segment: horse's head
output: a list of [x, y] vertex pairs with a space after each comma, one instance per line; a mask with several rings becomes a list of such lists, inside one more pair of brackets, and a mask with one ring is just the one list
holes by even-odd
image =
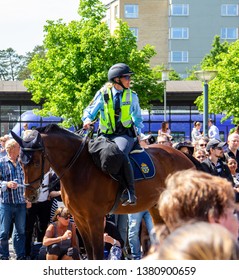
[[17, 135], [13, 132], [11, 132], [14, 139], [19, 143], [20, 147], [20, 162], [23, 169], [24, 175], [25, 197], [31, 202], [36, 202], [39, 196], [39, 189], [42, 183], [45, 174], [49, 169], [49, 162], [45, 165], [44, 145], [40, 133], [36, 130], [32, 130], [23, 139]]

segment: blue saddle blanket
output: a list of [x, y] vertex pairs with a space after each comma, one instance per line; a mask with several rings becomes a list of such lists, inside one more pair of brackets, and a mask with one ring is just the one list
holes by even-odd
[[155, 167], [153, 162], [151, 158], [147, 152], [145, 151], [138, 153], [133, 153], [129, 154], [130, 161], [134, 171], [134, 179], [136, 180], [149, 179], [155, 176]]

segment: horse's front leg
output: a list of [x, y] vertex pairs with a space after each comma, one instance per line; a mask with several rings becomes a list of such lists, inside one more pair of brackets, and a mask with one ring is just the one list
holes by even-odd
[[[75, 221], [77, 226], [83, 240], [88, 259], [89, 260], [103, 260], [104, 244], [103, 240], [104, 228], [103, 218], [99, 219], [93, 218], [95, 219], [90, 219], [88, 216], [87, 220], [84, 216], [85, 220], [81, 218], [78, 222], [76, 218]], [[102, 219], [102, 222], [98, 222], [101, 221]]]
[[[92, 235], [92, 243], [93, 255], [93, 259], [96, 260], [103, 260], [104, 258], [104, 249], [103, 234], [104, 234], [102, 230], [102, 234], [98, 234], [94, 233]], [[97, 237], [95, 236], [98, 235]], [[99, 232], [101, 232], [100, 230]]]
[[74, 220], [78, 229], [84, 244], [84, 245], [87, 255], [88, 260], [93, 260], [93, 250], [91, 242], [90, 234], [90, 230], [88, 226], [86, 220], [85, 222], [82, 218], [78, 220], [76, 219], [78, 218], [74, 218]]
[[104, 221], [103, 217], [98, 217], [94, 216], [93, 219], [90, 219], [89, 217], [89, 224], [92, 248], [93, 250], [93, 259], [96, 260], [103, 260], [104, 254]]

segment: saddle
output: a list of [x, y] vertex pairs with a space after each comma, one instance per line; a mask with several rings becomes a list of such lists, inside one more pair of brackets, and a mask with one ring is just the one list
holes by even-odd
[[153, 162], [149, 154], [142, 148], [138, 149], [137, 147], [137, 149], [133, 149], [129, 155], [130, 161], [134, 171], [134, 179], [135, 181], [145, 179], [149, 179], [154, 177], [155, 175], [155, 167]]

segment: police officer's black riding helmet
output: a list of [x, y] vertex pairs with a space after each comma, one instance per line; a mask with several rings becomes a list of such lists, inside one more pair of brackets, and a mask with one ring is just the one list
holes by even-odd
[[130, 69], [129, 66], [123, 63], [118, 63], [114, 65], [109, 69], [108, 74], [108, 80], [112, 82], [114, 81], [114, 78], [134, 74]]

